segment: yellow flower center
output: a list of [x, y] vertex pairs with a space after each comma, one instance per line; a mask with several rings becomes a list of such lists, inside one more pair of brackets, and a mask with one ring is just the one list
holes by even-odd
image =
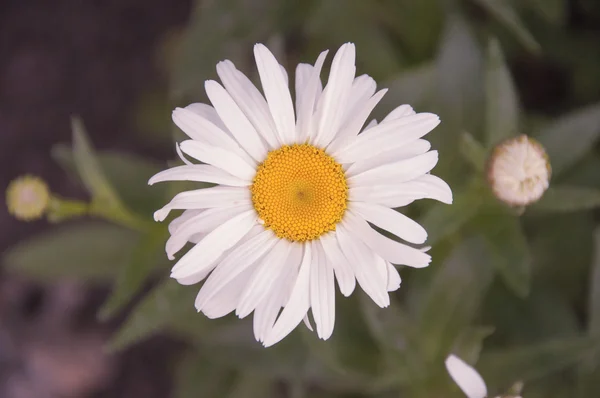
[[253, 205], [265, 227], [270, 229], [279, 237], [294, 241], [305, 241], [315, 239], [329, 231], [335, 230], [335, 226], [342, 218], [347, 206], [348, 188], [342, 166], [323, 150], [307, 144], [288, 145], [270, 152], [264, 162], [259, 165], [251, 187]]

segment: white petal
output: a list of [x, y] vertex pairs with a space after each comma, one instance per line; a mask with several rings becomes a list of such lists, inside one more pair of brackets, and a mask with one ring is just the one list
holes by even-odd
[[419, 244], [424, 243], [427, 237], [427, 232], [423, 227], [413, 220], [401, 213], [390, 208], [376, 204], [360, 202], [352, 202], [351, 205], [352, 210], [365, 219], [375, 225], [411, 243]]
[[148, 183], [150, 185], [160, 182], [169, 181], [195, 181], [234, 186], [247, 186], [251, 184], [250, 181], [241, 179], [230, 174], [216, 167], [209, 165], [185, 165], [171, 168], [158, 173], [151, 178]]
[[427, 140], [419, 139], [404, 146], [394, 149], [388, 151], [384, 150], [379, 156], [353, 163], [346, 171], [346, 176], [349, 177], [359, 174], [363, 172], [383, 165], [414, 157], [426, 153], [431, 148], [431, 144]]
[[411, 158], [398, 161], [393, 163], [389, 163], [363, 172], [355, 175], [347, 179], [349, 185], [354, 186], [358, 186], [389, 185], [409, 181], [425, 174], [432, 170], [438, 162], [438, 151], [429, 151], [427, 153]]
[[205, 89], [208, 96], [215, 109], [224, 123], [240, 145], [252, 158], [258, 162], [262, 162], [266, 156], [267, 150], [263, 144], [259, 135], [243, 112], [238, 106], [229, 93], [216, 81], [209, 80], [205, 82]]
[[351, 265], [339, 246], [335, 233], [331, 232], [322, 236], [319, 240], [329, 263], [333, 267], [340, 291], [346, 297], [350, 296], [355, 289], [356, 281]]
[[344, 147], [352, 139], [357, 136], [372, 111], [384, 96], [388, 90], [383, 88], [372, 97], [351, 115], [347, 119], [344, 125], [343, 125], [335, 139], [328, 148], [332, 153], [338, 148]]
[[241, 272], [226, 285], [218, 291], [206, 302], [202, 308], [204, 315], [211, 319], [220, 318], [234, 311], [244, 286], [254, 270], [255, 266], [253, 263], [253, 266], [246, 268]]
[[365, 74], [355, 78], [351, 87], [344, 117], [342, 124], [346, 124], [350, 118], [352, 118], [360, 109], [364, 107], [367, 102], [375, 93], [377, 85], [374, 79]]
[[313, 317], [315, 321], [318, 335], [320, 339], [327, 340], [333, 332], [335, 320], [335, 290], [333, 268], [326, 258], [322, 248], [319, 243], [312, 242], [312, 257], [310, 281], [310, 299]]
[[361, 240], [356, 238], [349, 230], [346, 226], [344, 221], [337, 225], [336, 232], [337, 239], [343, 252], [353, 268], [357, 281], [365, 292], [380, 307], [387, 307], [390, 303], [389, 297], [387, 290], [386, 281], [382, 280], [381, 276], [373, 269], [373, 265], [375, 258], [373, 252]]
[[280, 141], [286, 144], [293, 144], [295, 137], [295, 120], [294, 109], [290, 92], [280, 68], [279, 64], [271, 52], [263, 44], [256, 44], [254, 47], [254, 54], [264, 93], [275, 124]]
[[289, 300], [273, 327], [267, 334], [264, 340], [264, 346], [267, 347], [271, 346], [282, 340], [286, 336], [300, 323], [307, 314], [310, 304], [309, 293], [312, 251], [309, 244], [303, 244], [304, 251], [300, 269]]
[[234, 246], [243, 236], [247, 234], [256, 223], [256, 212], [252, 210], [243, 213], [233, 218], [216, 228], [184, 255], [175, 265], [172, 270], [171, 277], [176, 279], [184, 277], [200, 272], [209, 267], [214, 268], [215, 262], [223, 252]]
[[333, 59], [330, 73], [327, 85], [319, 101], [317, 112], [319, 116], [317, 128], [317, 134], [312, 143], [318, 147], [326, 147], [334, 138], [340, 128], [347, 106], [349, 94], [355, 74], [355, 47], [353, 43], [346, 43], [340, 47]]
[[237, 177], [246, 181], [251, 181], [255, 174], [255, 169], [248, 163], [234, 153], [219, 147], [211, 146], [197, 141], [187, 140], [181, 143], [181, 148], [183, 152], [205, 163], [207, 163], [219, 168]]
[[263, 342], [268, 332], [271, 330], [284, 301], [288, 294], [289, 284], [297, 276], [297, 268], [302, 258], [302, 246], [299, 244], [294, 244], [287, 264], [279, 278], [275, 283], [271, 292], [261, 303], [256, 309], [254, 313], [254, 332], [256, 341]]
[[363, 131], [365, 131], [369, 129], [378, 125], [378, 123], [376, 119], [372, 119], [365, 127]]
[[193, 112], [199, 115], [213, 124], [227, 133], [229, 131], [213, 107], [207, 104], [201, 103], [193, 103], [185, 107], [185, 109]]
[[209, 209], [195, 216], [188, 219], [179, 226], [176, 232], [171, 234], [166, 244], [166, 251], [169, 259], [174, 260], [174, 254], [183, 248], [185, 244], [189, 241], [191, 236], [200, 233], [206, 234], [210, 232], [220, 225], [241, 213], [250, 211], [253, 207], [249, 204], [239, 206]]
[[221, 129], [216, 125], [198, 114], [187, 109], [177, 108], [173, 112], [172, 117], [175, 124], [194, 140], [205, 144], [226, 150], [235, 154], [251, 165], [255, 165], [255, 161], [247, 154], [233, 138], [230, 134]]
[[243, 318], [255, 309], [273, 288], [275, 282], [285, 267], [292, 248], [292, 244], [286, 240], [280, 239], [270, 252], [268, 253], [259, 265], [248, 282], [241, 297], [236, 310], [236, 315]]
[[278, 141], [275, 124], [266, 101], [260, 92], [254, 85], [241, 71], [237, 70], [231, 61], [225, 60], [217, 64], [217, 72], [223, 84], [243, 112], [272, 149], [279, 147], [281, 143]]
[[384, 259], [394, 264], [400, 264], [418, 268], [427, 267], [432, 259], [428, 254], [424, 253], [419, 250], [390, 239], [382, 235], [370, 227], [367, 222], [359, 216], [356, 216], [352, 211], [348, 210], [345, 215], [343, 223], [347, 224], [353, 236], [360, 239], [376, 253]]
[[309, 318], [308, 314], [303, 318], [303, 322], [308, 329], [312, 332], [314, 331]]
[[182, 162], [186, 165], [194, 165], [194, 163], [193, 163], [186, 158], [181, 150], [179, 143], [174, 144], [176, 148], [176, 152]]
[[446, 369], [452, 378], [461, 389], [467, 396], [469, 398], [485, 398], [487, 395], [487, 390], [485, 382], [476, 370], [454, 355], [449, 355], [445, 362]]
[[380, 154], [383, 149], [388, 150], [396, 149], [420, 138], [428, 133], [440, 123], [439, 119], [437, 115], [426, 113], [421, 113], [411, 116], [409, 116], [381, 123], [357, 136], [353, 142], [344, 148], [332, 153], [332, 155], [339, 163], [350, 163], [371, 158]]
[[411, 116], [415, 114], [415, 112], [411, 106], [406, 104], [399, 106], [389, 113], [383, 120], [384, 121], [388, 121], [408, 116]]
[[246, 188], [218, 186], [216, 187], [180, 192], [166, 205], [154, 213], [154, 217], [155, 221], [163, 221], [173, 209], [204, 209], [218, 207], [230, 207], [250, 203], [251, 196], [250, 191]]
[[206, 302], [241, 273], [261, 259], [269, 250], [271, 250], [278, 240], [270, 230], [265, 230], [256, 236], [234, 248], [231, 252], [227, 254], [207, 280], [196, 298], [195, 305], [197, 310], [201, 311]]
[[390, 291], [395, 291], [400, 288], [401, 282], [401, 278], [397, 269], [391, 263], [386, 261], [387, 268], [388, 272], [388, 279], [387, 290]]
[[186, 210], [179, 216], [173, 219], [169, 224], [168, 229], [170, 234], [175, 234], [179, 228], [184, 222], [197, 215], [203, 212], [205, 209], [194, 210]]
[[[319, 56], [313, 68], [310, 65], [301, 67], [302, 63], [298, 66], [297, 71], [300, 75], [297, 79], [297, 83], [296, 87], [297, 93], [297, 141], [300, 143], [306, 142], [310, 137], [313, 127], [313, 116], [315, 105], [322, 89], [320, 75], [324, 61], [327, 55], [328, 51], [324, 51]], [[306, 77], [301, 76], [309, 74]], [[310, 74], [306, 73], [310, 70]]]

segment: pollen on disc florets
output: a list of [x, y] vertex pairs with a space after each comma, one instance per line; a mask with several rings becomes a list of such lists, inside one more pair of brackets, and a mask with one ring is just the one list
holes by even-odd
[[323, 150], [308, 144], [293, 144], [270, 152], [265, 160], [259, 165], [251, 187], [253, 205], [265, 227], [270, 229], [279, 237], [294, 241], [314, 240], [326, 232], [334, 230], [337, 223], [341, 221], [347, 207], [348, 187], [342, 166]]

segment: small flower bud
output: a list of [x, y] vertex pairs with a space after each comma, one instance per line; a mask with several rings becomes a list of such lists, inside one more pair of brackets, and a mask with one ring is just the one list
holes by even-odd
[[46, 212], [50, 199], [50, 194], [47, 184], [39, 178], [31, 175], [26, 175], [13, 180], [9, 185], [6, 192], [6, 201], [9, 213], [21, 221], [31, 221], [41, 218]]

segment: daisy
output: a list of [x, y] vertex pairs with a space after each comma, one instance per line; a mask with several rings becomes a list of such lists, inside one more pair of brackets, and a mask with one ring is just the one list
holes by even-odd
[[[437, 164], [438, 155], [422, 137], [439, 124], [439, 117], [429, 113], [416, 114], [408, 104], [397, 107], [379, 124], [373, 121], [363, 127], [369, 115], [385, 93], [385, 89], [376, 92], [376, 82], [367, 75], [355, 77], [355, 46], [349, 42], [340, 48], [333, 59], [327, 84], [323, 89], [320, 74], [328, 51], [321, 53], [314, 65], [298, 64], [295, 77], [295, 106], [290, 93], [287, 74], [269, 50], [260, 43], [253, 48], [264, 95], [228, 60], [219, 63], [216, 70], [223, 84], [210, 80], [204, 84], [211, 105], [195, 104], [173, 111], [173, 121], [191, 138], [178, 145], [177, 150], [185, 165], [166, 170], [152, 177], [148, 183], [179, 180], [210, 182], [217, 186], [180, 193], [154, 215], [156, 221], [163, 221], [174, 208], [185, 211], [168, 225], [171, 235], [165, 247], [170, 260], [188, 242], [196, 243], [173, 267], [171, 276], [186, 286], [206, 280], [195, 301], [196, 308], [210, 318], [222, 317], [233, 311], [242, 319], [254, 311], [254, 336], [267, 347], [279, 342], [303, 320], [312, 331], [307, 313], [311, 310], [319, 338], [328, 339], [333, 333], [335, 317], [335, 280], [343, 296], [350, 296], [357, 283], [381, 308], [390, 305], [389, 292], [399, 288], [401, 280], [394, 263], [420, 268], [429, 265], [430, 256], [423, 251], [391, 239], [372, 228], [372, 224], [410, 243], [422, 245], [428, 236], [424, 228], [393, 208], [407, 205], [417, 199], [430, 198], [451, 204], [451, 190], [445, 182], [428, 173]], [[204, 164], [193, 164], [185, 155]]]
[[535, 140], [525, 135], [520, 136], [506, 140], [495, 147], [488, 165], [488, 180], [496, 197], [502, 201], [512, 206], [526, 206], [539, 200], [548, 188], [551, 174], [551, 169], [548, 157], [542, 145]]

